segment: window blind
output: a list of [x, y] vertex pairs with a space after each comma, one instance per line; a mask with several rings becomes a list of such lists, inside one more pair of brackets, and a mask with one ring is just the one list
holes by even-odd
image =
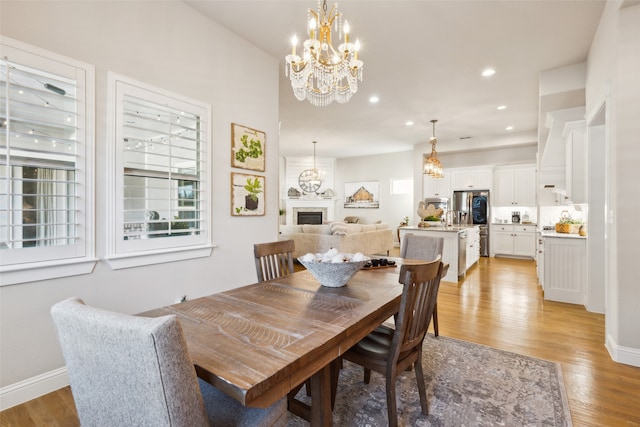
[[0, 62], [0, 247], [7, 249], [75, 244], [78, 237], [79, 226], [77, 180], [79, 134], [77, 125], [78, 117], [77, 82], [73, 79], [37, 69], [2, 58]]
[[204, 178], [206, 151], [206, 115], [182, 108], [177, 108], [168, 103], [158, 103], [127, 94], [122, 97], [122, 126], [123, 208], [124, 240], [192, 235], [199, 235], [205, 226], [203, 195], [201, 182]]

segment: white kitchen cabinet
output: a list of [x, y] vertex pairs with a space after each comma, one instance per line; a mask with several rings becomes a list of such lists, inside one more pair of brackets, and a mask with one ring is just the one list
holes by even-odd
[[566, 197], [574, 203], [579, 204], [587, 203], [587, 155], [586, 132], [586, 122], [583, 120], [566, 122], [564, 129], [563, 135], [566, 139], [565, 177]]
[[462, 190], [490, 190], [492, 185], [492, 167], [478, 167], [476, 168], [454, 168], [449, 170], [451, 177], [451, 191]]
[[502, 255], [534, 258], [536, 254], [536, 233], [535, 226], [513, 225], [494, 225], [491, 232], [492, 238], [492, 253], [495, 255]]
[[451, 198], [451, 190], [450, 181], [451, 179], [450, 174], [446, 168], [443, 172], [443, 178], [434, 178], [428, 175], [423, 175], [423, 198]]
[[494, 186], [493, 197], [493, 206], [500, 207], [519, 206], [532, 207], [537, 205], [536, 198], [536, 169], [534, 165], [524, 165], [522, 166], [499, 167], [494, 170], [494, 177], [493, 182]]
[[479, 260], [480, 256], [480, 246], [479, 227], [474, 227], [467, 229], [466, 258], [466, 268], [467, 270], [472, 266]]
[[584, 305], [586, 300], [587, 271], [586, 238], [552, 237], [544, 236], [544, 299]]

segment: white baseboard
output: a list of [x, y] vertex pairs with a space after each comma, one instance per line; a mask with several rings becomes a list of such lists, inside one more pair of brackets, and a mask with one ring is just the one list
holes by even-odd
[[621, 346], [617, 344], [613, 338], [608, 333], [605, 345], [614, 361], [625, 364], [633, 366], [640, 367], [640, 349], [628, 347]]
[[0, 411], [4, 410], [31, 400], [69, 385], [69, 381], [66, 366], [13, 384], [5, 387], [0, 388]]

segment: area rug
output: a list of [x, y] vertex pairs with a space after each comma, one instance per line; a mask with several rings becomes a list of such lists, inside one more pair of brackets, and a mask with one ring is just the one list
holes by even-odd
[[[495, 349], [481, 345], [441, 336], [428, 335], [424, 344], [423, 362], [429, 407], [429, 415], [422, 415], [414, 371], [405, 372], [397, 379], [398, 425], [404, 426], [572, 426], [571, 418], [560, 366], [556, 363]], [[334, 426], [361, 426], [365, 427], [388, 426], [387, 415], [385, 380], [381, 374], [372, 373], [370, 384], [364, 384], [362, 367], [344, 360], [344, 368], [341, 372], [333, 414]], [[308, 426], [307, 422], [291, 413], [287, 426]], [[309, 402], [303, 387], [297, 398]]]

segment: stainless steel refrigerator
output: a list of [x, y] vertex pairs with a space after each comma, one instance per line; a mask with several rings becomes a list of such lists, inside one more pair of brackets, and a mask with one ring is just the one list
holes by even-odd
[[490, 200], [488, 190], [476, 190], [474, 191], [454, 191], [452, 201], [452, 209], [454, 213], [456, 223], [462, 225], [469, 225], [473, 224], [479, 226], [480, 242], [480, 256], [489, 257], [489, 246]]

